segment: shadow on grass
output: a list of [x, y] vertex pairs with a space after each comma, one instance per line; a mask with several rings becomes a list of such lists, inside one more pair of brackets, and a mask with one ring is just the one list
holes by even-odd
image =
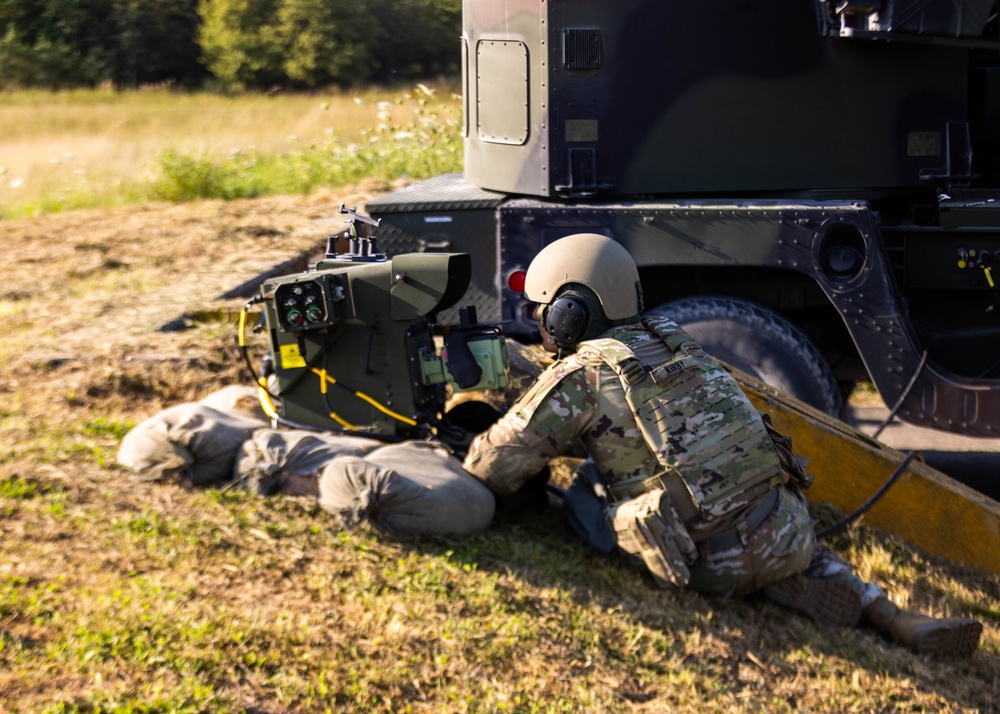
[[[399, 538], [397, 542], [436, 557], [445, 557], [467, 567], [514, 576], [536, 588], [560, 590], [585, 611], [615, 612], [648, 629], [667, 633], [675, 659], [692, 664], [738, 694], [748, 688], [746, 668], [753, 669], [772, 686], [775, 680], [822, 676], [822, 658], [846, 664], [848, 671], [868, 670], [875, 679], [912, 680], [921, 691], [934, 693], [962, 710], [987, 711], [994, 707], [993, 696], [981, 683], [994, 681], [1000, 667], [1000, 658], [994, 648], [981, 647], [971, 660], [953, 661], [917, 655], [863, 626], [856, 629], [826, 629], [757, 595], [735, 599], [708, 597], [689, 591], [660, 590], [648, 574], [635, 570], [623, 556], [601, 554], [579, 541], [566, 524], [558, 499], [552, 499], [548, 507], [517, 515], [500, 513], [488, 532], [468, 537], [439, 539]], [[1000, 612], [970, 600], [958, 602], [955, 614], [975, 616], [995, 630], [1000, 624]], [[954, 595], [924, 578], [917, 585], [921, 601], [939, 602], [956, 601]], [[947, 573], [971, 594], [984, 586], [982, 573], [960, 569]], [[1000, 586], [995, 579], [984, 583], [994, 604], [1000, 595]], [[895, 551], [918, 566], [924, 556], [898, 547]], [[852, 534], [843, 534], [834, 546], [842, 554]], [[533, 604], [522, 600], [511, 606], [531, 611]], [[865, 531], [862, 538], [882, 538]], [[793, 710], [797, 705], [793, 696], [787, 703]]]

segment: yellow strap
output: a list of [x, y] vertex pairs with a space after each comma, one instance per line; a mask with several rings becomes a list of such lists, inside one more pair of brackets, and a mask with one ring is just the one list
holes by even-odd
[[246, 336], [245, 331], [247, 310], [245, 309], [240, 313], [238, 335], [238, 343], [240, 347], [246, 347]]

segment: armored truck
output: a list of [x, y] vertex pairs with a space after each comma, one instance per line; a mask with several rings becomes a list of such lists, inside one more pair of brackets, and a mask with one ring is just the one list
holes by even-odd
[[381, 220], [380, 247], [390, 253], [416, 251], [468, 252], [474, 257], [471, 286], [465, 302], [476, 305], [480, 319], [505, 319], [504, 333], [529, 340], [537, 327], [522, 291], [524, 270], [543, 245], [574, 232], [604, 233], [625, 245], [639, 265], [647, 311], [671, 315], [717, 357], [830, 414], [840, 414], [846, 392], [859, 380], [870, 381], [903, 421], [968, 435], [1000, 435], [1000, 61], [997, 0], [819, 0], [678, 2], [662, 0], [464, 0], [462, 42], [465, 172], [421, 182], [368, 203], [367, 210]]

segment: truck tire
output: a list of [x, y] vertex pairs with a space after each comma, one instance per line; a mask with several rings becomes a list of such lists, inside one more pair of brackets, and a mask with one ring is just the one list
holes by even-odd
[[843, 418], [844, 404], [838, 385], [829, 367], [810, 338], [790, 320], [771, 310], [742, 299], [717, 296], [704, 296], [682, 299], [660, 305], [645, 314], [667, 316], [688, 332], [712, 356], [836, 418]]

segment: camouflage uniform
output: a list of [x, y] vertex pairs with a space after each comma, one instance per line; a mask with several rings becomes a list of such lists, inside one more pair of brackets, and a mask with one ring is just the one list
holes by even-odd
[[[732, 378], [672, 322], [663, 319], [648, 328], [639, 322], [615, 327], [596, 340], [582, 342], [577, 351], [551, 365], [498, 423], [472, 442], [464, 467], [499, 494], [513, 493], [557, 456], [570, 453], [574, 444], [581, 443], [591, 457], [574, 482], [575, 488], [589, 467], [596, 469], [612, 503], [627, 501], [660, 484], [654, 476], [673, 471], [687, 488], [670, 494], [674, 503], [693, 497], [677, 509], [696, 549], [689, 557], [689, 587], [704, 593], [727, 596], [745, 595], [794, 574], [806, 572], [818, 551], [811, 520], [802, 495], [790, 480], [760, 416]], [[627, 345], [642, 365], [643, 403], [654, 404], [645, 416], [630, 407], [620, 369], [609, 358], [615, 344]], [[811, 566], [819, 575], [847, 578], [859, 592], [869, 587], [851, 574], [847, 565], [825, 552]], [[758, 513], [752, 532], [747, 532], [748, 513]], [[641, 423], [643, 416], [658, 421], [652, 431]], [[651, 381], [657, 374], [664, 376], [661, 389]], [[682, 370], [687, 376], [679, 382], [672, 375]], [[875, 599], [873, 590], [862, 598]], [[656, 396], [670, 397], [657, 403]]]

